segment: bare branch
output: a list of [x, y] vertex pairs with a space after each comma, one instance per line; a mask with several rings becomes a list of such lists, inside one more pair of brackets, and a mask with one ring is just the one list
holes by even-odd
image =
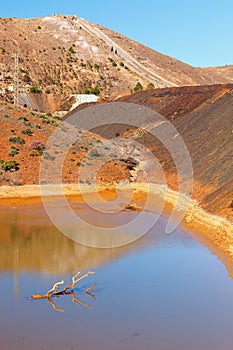
[[75, 278], [79, 276], [81, 273], [82, 272], [77, 272], [72, 278], [72, 286], [75, 286], [76, 281], [75, 283]]
[[92, 274], [95, 274], [95, 272], [92, 272], [90, 271], [88, 272], [77, 280], [75, 282], [73, 285], [73, 287], [79, 282], [85, 278]]
[[39, 299], [46, 298], [46, 295], [34, 294], [30, 297], [33, 299]]
[[50, 297], [52, 293], [57, 291], [59, 289], [59, 285], [60, 285], [64, 284], [64, 280], [63, 280], [59, 282], [56, 282], [51, 290], [50, 290], [46, 293], [46, 297]]
[[80, 299], [73, 293], [72, 296], [72, 301], [78, 305], [79, 306], [81, 305], [87, 307], [89, 309], [93, 308], [93, 306], [92, 306]]
[[[88, 271], [87, 273], [77, 279], [76, 279], [81, 273], [82, 272], [77, 272], [72, 278], [72, 285], [65, 286], [64, 289], [59, 291], [59, 286], [63, 284], [64, 284], [64, 280], [57, 282], [53, 285], [52, 289], [48, 290], [46, 294], [43, 295], [37, 294], [32, 295], [32, 299], [38, 299], [47, 298], [47, 299], [52, 306], [54, 310], [61, 312], [64, 312], [64, 310], [57, 307], [55, 303], [53, 302], [52, 297], [58, 297], [62, 295], [67, 295], [71, 294], [72, 296], [72, 301], [78, 305], [78, 306], [82, 305], [88, 308], [94, 307], [86, 303], [77, 297], [75, 296], [74, 289], [75, 285], [90, 275], [94, 274], [96, 272]], [[92, 286], [86, 289], [86, 293], [94, 298], [95, 298], [95, 295], [91, 293], [94, 289], [96, 285], [95, 282]]]
[[52, 306], [55, 311], [64, 312], [64, 309], [60, 308], [57, 307], [55, 303], [50, 299], [52, 298], [47, 298], [48, 301]]
[[88, 294], [92, 294], [91, 293], [94, 289], [96, 287], [96, 283], [94, 283], [91, 287], [86, 289], [86, 293]]

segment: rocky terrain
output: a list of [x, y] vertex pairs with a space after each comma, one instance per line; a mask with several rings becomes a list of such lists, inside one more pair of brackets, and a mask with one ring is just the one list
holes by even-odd
[[[53, 174], [53, 170], [58, 158], [59, 150], [48, 149], [46, 143], [56, 129], [70, 132], [54, 111], [68, 111], [75, 102], [75, 94], [95, 94], [100, 96], [99, 103], [116, 101], [122, 103], [131, 103], [148, 107], [170, 121], [187, 145], [193, 163], [194, 173], [194, 189], [192, 195], [207, 210], [232, 220], [232, 146], [233, 66], [202, 68], [193, 67], [177, 60], [159, 53], [108, 29], [74, 16], [52, 15], [48, 17], [26, 19], [0, 18], [0, 93], [1, 97], [0, 114], [0, 169], [0, 185], [8, 185], [39, 184], [39, 165], [44, 158], [48, 161], [47, 171]], [[150, 131], [154, 124], [153, 116], [148, 115], [144, 120], [145, 128], [144, 132], [129, 125], [113, 124], [109, 127], [95, 127], [88, 133], [80, 127], [77, 132], [77, 138], [65, 158], [62, 176], [63, 183], [75, 183], [79, 181], [91, 184], [95, 179], [96, 174], [92, 170], [94, 164], [98, 169], [97, 182], [110, 183], [136, 179], [140, 163], [148, 159], [141, 149], [128, 144], [121, 143], [122, 154], [117, 150], [117, 142], [107, 140], [121, 136], [126, 140], [132, 139], [146, 146], [157, 158], [164, 172], [167, 184], [173, 189], [177, 190], [178, 179], [176, 166], [166, 147], [153, 137]], [[13, 92], [18, 86], [20, 107], [16, 108], [12, 105], [13, 99]], [[67, 114], [64, 120], [75, 115], [77, 111], [90, 106], [86, 104]], [[105, 116], [100, 114], [98, 121], [99, 125], [105, 122]], [[79, 179], [79, 169], [83, 169], [84, 179]], [[107, 150], [111, 155], [110, 160], [103, 150]], [[184, 159], [183, 166], [187, 166]], [[137, 180], [142, 181], [139, 175]]]
[[[49, 113], [45, 114], [37, 113], [24, 108], [16, 110], [12, 105], [0, 103], [0, 140], [1, 144], [0, 153], [0, 185], [20, 186], [27, 184], [39, 184], [39, 182], [58, 183], [61, 181], [65, 184], [74, 183], [81, 183], [90, 184], [96, 181], [100, 183], [112, 183], [119, 182], [126, 179], [130, 179], [131, 175], [130, 171], [134, 168], [135, 164], [129, 157], [132, 153], [126, 147], [121, 157], [115, 145], [102, 137], [78, 128], [70, 128], [63, 124], [60, 118]], [[66, 145], [62, 140], [65, 136], [68, 141], [67, 146], [68, 152], [64, 157], [64, 163], [59, 163], [58, 170], [62, 168], [62, 175], [61, 180], [55, 173], [56, 166], [66, 150]], [[43, 159], [46, 164], [46, 173], [44, 179], [40, 172], [40, 166]], [[59, 140], [55, 140], [55, 145], [48, 142], [49, 138], [57, 131]], [[111, 160], [105, 153], [109, 152], [110, 149], [112, 154]], [[81, 171], [83, 176], [78, 175]], [[75, 141], [70, 141], [73, 137]], [[99, 170], [95, 174], [95, 169]], [[50, 178], [46, 177], [48, 174]]]
[[[147, 92], [147, 95], [142, 92], [124, 99], [123, 101], [144, 104], [157, 111], [170, 120], [176, 128], [183, 139], [190, 153], [192, 161], [194, 173], [194, 186], [193, 197], [197, 199], [201, 203], [203, 207], [214, 213], [227, 217], [233, 221], [233, 200], [232, 196], [233, 180], [232, 162], [233, 158], [233, 118], [232, 114], [233, 106], [233, 85], [217, 85], [215, 86], [209, 86], [171, 89], [166, 89], [154, 92]], [[174, 164], [169, 163], [169, 156], [160, 156], [159, 146], [148, 138], [144, 137], [143, 141], [149, 145], [159, 157], [165, 168], [171, 174], [175, 174], [175, 169]], [[173, 187], [172, 180], [169, 185]]]
[[196, 68], [170, 57], [164, 55], [108, 29], [74, 16], [52, 15], [48, 17], [23, 19], [19, 18], [0, 18], [0, 96], [10, 102], [13, 98], [13, 90], [19, 90], [19, 103], [41, 112], [54, 112], [58, 110], [68, 110], [72, 107], [71, 94], [96, 94], [103, 98], [108, 97], [112, 98], [131, 93], [135, 90], [139, 90], [154, 87], [215, 84], [216, 83], [228, 83], [233, 81], [233, 71], [231, 66], [212, 68]]
[[[233, 130], [233, 119], [232, 115], [233, 103], [233, 84], [219, 84], [221, 85], [164, 88], [142, 91], [120, 98], [117, 102], [125, 102], [148, 107], [153, 111], [159, 112], [163, 116], [170, 121], [184, 141], [192, 159], [194, 182], [192, 197], [198, 201], [201, 205], [209, 211], [226, 217], [233, 221], [232, 210], [233, 210], [232, 193], [233, 177], [232, 168], [233, 146], [232, 142]], [[176, 166], [172, 157], [166, 148], [167, 139], [164, 146], [152, 134], [153, 128], [157, 128], [157, 120], [155, 124], [153, 112], [144, 118], [145, 127], [142, 131], [127, 124], [114, 124], [95, 127], [92, 131], [106, 138], [122, 137], [132, 139], [146, 146], [158, 159], [164, 171], [167, 183], [172, 189], [177, 190], [178, 178]], [[67, 114], [66, 120], [75, 124], [79, 115], [75, 113], [88, 105], [79, 108]], [[104, 124], [105, 116], [98, 115], [99, 125]], [[87, 119], [89, 111], [87, 107], [86, 112]], [[188, 166], [184, 160], [183, 167]]]

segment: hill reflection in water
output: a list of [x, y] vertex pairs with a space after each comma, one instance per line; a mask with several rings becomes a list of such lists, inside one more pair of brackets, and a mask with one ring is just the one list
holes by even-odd
[[[163, 214], [154, 227], [145, 235], [132, 243], [115, 248], [101, 249], [93, 248], [76, 243], [62, 234], [50, 221], [41, 203], [33, 206], [20, 206], [16, 208], [4, 207], [0, 207], [0, 223], [1, 227], [0, 244], [0, 272], [12, 272], [17, 273], [22, 271], [29, 272], [52, 274], [60, 274], [65, 273], [72, 274], [79, 270], [82, 271], [89, 269], [94, 269], [114, 260], [118, 260], [120, 257], [140, 250], [153, 244], [153, 245], [170, 244], [170, 236], [166, 236], [164, 229], [166, 222], [166, 218]], [[108, 224], [113, 226], [120, 221], [124, 223], [133, 219], [136, 214], [135, 212], [122, 211], [116, 215], [108, 216]], [[211, 247], [211, 245], [202, 238], [195, 234], [195, 238], [213, 252], [226, 267], [230, 276], [232, 277], [232, 266], [224, 256]], [[182, 240], [186, 246], [194, 243], [193, 237], [178, 227], [173, 234], [173, 242], [177, 239]], [[89, 214], [95, 222], [93, 214], [84, 203], [79, 203], [75, 209], [83, 212], [83, 220]], [[97, 246], [99, 239], [101, 247], [103, 237], [99, 237], [94, 231], [90, 233]], [[144, 213], [144, 220], [149, 220], [155, 213]], [[58, 211], [59, 216], [62, 212], [62, 207]], [[90, 234], [86, 231], [81, 234]]]
[[[138, 249], [143, 246], [150, 244], [151, 239], [159, 241], [162, 230], [162, 221], [158, 222], [154, 231], [153, 236], [148, 234], [129, 245], [125, 245], [117, 248], [107, 249], [101, 249], [93, 248], [79, 244], [64, 236], [50, 221], [42, 205], [36, 205], [32, 206], [22, 206], [15, 208], [0, 208], [0, 223], [1, 227], [0, 244], [0, 271], [4, 272], [19, 271], [28, 271], [54, 273], [72, 273], [77, 270], [84, 270], [97, 267], [122, 256]], [[135, 213], [122, 211], [117, 218], [113, 215], [108, 217], [110, 218], [108, 224], [116, 225], [116, 220], [121, 220], [125, 222], [136, 214]], [[87, 207], [80, 203], [79, 210], [88, 211]], [[97, 245], [99, 237], [92, 232], [93, 237]], [[153, 213], [146, 213], [147, 217], [154, 215]], [[155, 231], [159, 233], [157, 237]]]

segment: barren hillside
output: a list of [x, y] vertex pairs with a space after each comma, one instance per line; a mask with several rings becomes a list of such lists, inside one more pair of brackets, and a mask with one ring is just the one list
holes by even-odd
[[233, 65], [227, 65], [223, 66], [215, 67], [202, 68], [203, 71], [208, 73], [209, 74], [217, 74], [223, 78], [227, 79], [228, 82], [233, 82]]
[[[232, 165], [233, 151], [232, 135], [233, 131], [233, 84], [219, 84], [221, 85], [183, 87], [156, 89], [138, 92], [131, 95], [120, 98], [118, 102], [125, 102], [148, 107], [152, 110], [156, 111], [171, 121], [182, 137], [189, 151], [192, 161], [194, 173], [194, 185], [193, 198], [197, 199], [203, 207], [208, 208], [209, 211], [225, 216], [232, 220], [233, 196], [232, 198], [233, 175]], [[101, 126], [105, 121], [105, 116], [98, 115], [98, 121], [100, 126], [93, 129], [94, 132], [106, 138], [114, 138], [117, 136], [133, 139], [145, 145], [153, 152], [163, 168], [167, 182], [171, 188], [177, 190], [177, 171], [176, 166], [170, 154], [166, 148], [166, 141], [165, 146], [154, 137], [149, 130], [153, 129], [154, 117], [154, 113], [148, 113], [145, 117], [144, 123], [148, 125], [144, 132], [129, 125], [115, 124]], [[75, 111], [68, 113], [66, 118], [70, 123], [77, 124]], [[91, 118], [90, 112], [86, 109], [86, 118]], [[187, 165], [184, 158], [183, 167]], [[115, 115], [114, 120], [118, 120]], [[154, 127], [157, 128], [157, 122]]]
[[[161, 54], [121, 35], [103, 27], [91, 23], [75, 16], [53, 15], [48, 17], [23, 19], [19, 18], [0, 18], [0, 95], [10, 101], [13, 97], [12, 91], [16, 86], [16, 80], [14, 80], [18, 61], [18, 87], [20, 94], [20, 102], [41, 111], [54, 111], [63, 107], [67, 110], [71, 107], [70, 103], [65, 105], [61, 103], [73, 94], [86, 93], [98, 94], [103, 97], [115, 97], [152, 86], [157, 87], [226, 83], [232, 81], [232, 72], [230, 68], [221, 67], [208, 69], [195, 68], [175, 59]], [[56, 101], [61, 100], [58, 104], [52, 97], [40, 97], [44, 95], [56, 95]], [[28, 95], [30, 90], [34, 94], [34, 98]], [[18, 59], [14, 55], [18, 51]]]
[[[170, 119], [182, 137], [190, 153], [193, 165], [195, 182], [193, 196], [201, 202], [203, 207], [214, 213], [227, 216], [231, 220], [233, 220], [233, 198], [232, 194], [233, 182], [233, 117], [232, 113], [233, 107], [233, 85], [225, 85], [173, 88], [162, 89], [155, 91], [140, 92], [123, 99], [126, 102], [132, 102], [148, 106]], [[176, 173], [175, 165], [171, 161], [169, 156], [161, 145], [147, 134], [141, 141], [147, 144], [155, 153], [164, 165], [164, 169], [171, 175]], [[173, 176], [169, 181], [171, 188], [175, 185]]]

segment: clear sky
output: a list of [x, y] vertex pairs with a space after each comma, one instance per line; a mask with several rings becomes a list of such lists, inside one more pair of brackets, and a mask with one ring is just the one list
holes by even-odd
[[193, 1], [185, 0], [93, 0], [9, 0], [11, 1], [2, 0], [0, 8], [0, 17], [39, 17], [54, 14], [73, 14], [121, 33], [158, 51], [181, 60], [194, 66], [215, 66], [220, 65], [233, 64], [233, 0], [197, 0]]

